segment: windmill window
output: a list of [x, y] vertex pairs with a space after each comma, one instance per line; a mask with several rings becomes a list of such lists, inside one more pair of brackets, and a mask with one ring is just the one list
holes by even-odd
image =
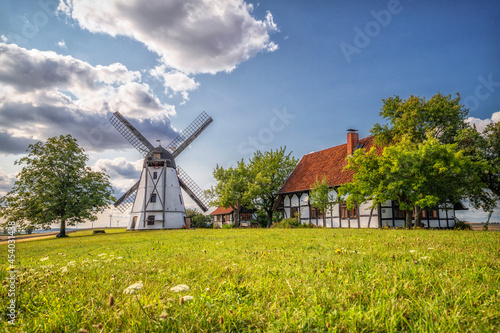
[[150, 202], [154, 202], [152, 203], [156, 202], [157, 196], [157, 194], [156, 193], [152, 193], [151, 196]]
[[182, 202], [182, 198], [180, 194], [179, 197], [181, 206], [183, 203]]
[[147, 221], [147, 225], [154, 225], [155, 221], [155, 217], [154, 215], [150, 215], [149, 217], [148, 215]]
[[157, 179], [157, 172], [154, 172], [153, 175], [153, 179]]
[[159, 153], [154, 153], [154, 159], [161, 159], [161, 154]]

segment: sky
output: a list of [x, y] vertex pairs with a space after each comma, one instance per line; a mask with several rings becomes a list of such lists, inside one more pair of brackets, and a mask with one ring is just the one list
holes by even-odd
[[[375, 123], [384, 123], [378, 114], [384, 99], [395, 95], [405, 98], [414, 95], [429, 98], [437, 93], [461, 95], [463, 104], [469, 109], [469, 121], [483, 129], [488, 123], [500, 121], [500, 3], [496, 1], [438, 1], [418, 0], [362, 1], [334, 0], [246, 2], [241, 0], [105, 0], [0, 0], [0, 196], [9, 191], [20, 168], [13, 163], [24, 155], [29, 144], [61, 134], [72, 134], [90, 156], [89, 165], [109, 174], [117, 197], [134, 184], [140, 175], [141, 155], [108, 123], [113, 111], [120, 111], [153, 144], [158, 140], [165, 146], [204, 110], [215, 120], [175, 161], [205, 190], [216, 183], [211, 175], [216, 165], [231, 167], [239, 160], [249, 158], [258, 149], [262, 151], [286, 146], [298, 159], [307, 153], [346, 143], [346, 129], [358, 129], [361, 138], [367, 136]], [[96, 224], [125, 225], [128, 216], [107, 210]], [[471, 210], [459, 216], [470, 221], [484, 221], [486, 214]], [[500, 221], [498, 209], [491, 220]]]

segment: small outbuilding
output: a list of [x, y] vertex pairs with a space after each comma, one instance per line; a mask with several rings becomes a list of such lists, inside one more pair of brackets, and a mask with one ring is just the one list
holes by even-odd
[[[221, 228], [225, 224], [229, 224], [234, 223], [235, 219], [235, 213], [232, 207], [226, 208], [222, 207], [218, 207], [210, 214], [213, 218], [213, 223], [215, 227]], [[253, 210], [242, 207], [240, 210], [240, 226], [245, 227], [251, 227], [251, 221], [256, 219], [255, 213]]]

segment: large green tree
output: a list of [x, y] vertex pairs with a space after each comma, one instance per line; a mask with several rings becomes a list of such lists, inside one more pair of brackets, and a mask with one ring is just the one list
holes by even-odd
[[242, 159], [235, 168], [232, 167], [225, 169], [218, 164], [213, 172], [213, 176], [218, 183], [205, 192], [206, 196], [211, 200], [210, 205], [213, 206], [220, 206], [226, 208], [233, 208], [235, 216], [234, 222], [236, 227], [239, 227], [239, 219], [240, 211], [243, 206], [250, 208], [252, 203], [252, 198], [249, 190], [252, 180], [252, 176], [248, 166]]
[[253, 206], [262, 210], [266, 213], [268, 221], [267, 228], [271, 226], [273, 219], [273, 207], [275, 203], [277, 193], [284, 183], [289, 175], [294, 169], [299, 161], [289, 153], [286, 153], [286, 147], [281, 147], [278, 149], [265, 152], [256, 151], [249, 162], [249, 169], [252, 177], [249, 189], [249, 194], [252, 198], [252, 202]]
[[377, 138], [378, 143], [384, 145], [399, 141], [404, 136], [414, 142], [422, 142], [426, 140], [429, 132], [442, 143], [451, 143], [455, 142], [455, 137], [466, 125], [464, 121], [469, 111], [461, 103], [461, 99], [458, 93], [454, 99], [451, 95], [445, 95], [438, 93], [428, 100], [423, 97], [411, 96], [405, 100], [397, 96], [392, 97], [383, 100], [383, 105], [379, 114], [388, 123], [383, 125], [376, 123], [371, 131]]
[[[392, 145], [386, 147], [380, 156], [373, 147], [368, 153], [361, 149], [356, 151], [349, 160], [346, 168], [354, 171], [353, 182], [343, 185], [339, 189], [339, 195], [347, 197], [348, 208], [352, 208], [356, 202], [365, 202], [372, 199], [372, 206], [391, 200], [398, 203], [401, 210], [405, 211], [406, 218], [405, 227], [411, 228], [413, 211], [417, 208], [417, 215], [420, 209], [431, 208], [440, 205], [451, 207], [460, 200], [469, 196], [471, 189], [484, 187], [479, 176], [479, 172], [488, 168], [487, 164], [483, 161], [474, 161], [462, 151], [457, 151], [457, 144], [443, 144], [429, 134], [426, 140], [420, 143], [413, 142], [410, 137], [402, 137], [400, 141]], [[415, 222], [419, 226], [419, 218]]]
[[115, 200], [112, 195], [112, 190], [107, 175], [101, 172], [94, 171], [85, 165], [89, 158], [84, 151], [70, 135], [49, 138], [46, 142], [38, 142], [28, 147], [28, 155], [15, 162], [15, 164], [23, 166], [11, 191], [5, 196], [0, 199], [0, 215], [10, 221], [17, 221], [19, 228], [40, 227], [46, 228], [54, 223], [60, 223], [60, 232], [57, 237], [66, 237], [66, 225], [74, 225], [78, 222], [97, 219], [97, 213], [102, 211]]
[[319, 209], [322, 214], [323, 220], [323, 227], [326, 227], [326, 215], [327, 211], [333, 203], [335, 199], [330, 193], [330, 187], [329, 187], [325, 176], [320, 182], [319, 179], [317, 179], [311, 190], [309, 195], [311, 204], [317, 209]]

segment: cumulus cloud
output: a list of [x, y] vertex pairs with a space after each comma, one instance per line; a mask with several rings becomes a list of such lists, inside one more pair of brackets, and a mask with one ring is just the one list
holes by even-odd
[[98, 159], [93, 167], [94, 170], [106, 172], [112, 179], [129, 179], [131, 178], [138, 179], [141, 171], [144, 160], [142, 159], [132, 162], [127, 161], [124, 157], [119, 157], [112, 159]]
[[270, 40], [270, 33], [278, 30], [272, 15], [269, 11], [264, 20], [257, 20], [251, 14], [254, 6], [241, 0], [149, 0], [146, 4], [139, 0], [111, 0], [107, 1], [93, 0], [61, 0], [58, 10], [76, 21], [83, 28], [95, 33], [104, 33], [114, 36], [121, 35], [130, 37], [144, 44], [152, 51], [158, 54], [165, 65], [170, 68], [179, 70], [187, 74], [202, 73], [216, 73], [222, 71], [230, 72], [240, 63], [263, 51], [273, 52], [279, 47]]
[[197, 89], [199, 85], [195, 80], [184, 73], [177, 70], [168, 70], [165, 65], [159, 65], [150, 71], [150, 74], [154, 77], [160, 79], [164, 82], [165, 90], [165, 94], [168, 95], [172, 93], [174, 94], [181, 93], [184, 101], [189, 100], [188, 96], [188, 92], [192, 91]]
[[170, 123], [169, 116], [175, 114], [175, 106], [163, 104], [152, 92], [148, 85], [141, 82], [141, 73], [129, 70], [123, 65], [118, 63], [107, 66], [94, 66], [69, 56], [64, 56], [51, 52], [24, 49], [14, 44], [0, 44], [0, 121], [0, 152], [9, 153], [20, 153], [25, 151], [29, 143], [56, 135], [71, 134], [78, 139], [87, 141], [86, 148], [97, 151], [109, 148], [129, 148], [130, 146], [108, 122], [111, 112], [119, 111], [138, 127], [139, 131], [146, 131], [153, 138], [168, 141], [177, 135]]
[[0, 196], [2, 196], [6, 194], [10, 191], [16, 179], [15, 174], [7, 174], [2, 170], [0, 170]]
[[484, 131], [489, 124], [500, 122], [500, 111], [499, 111], [492, 114], [491, 118], [483, 119], [473, 117], [469, 117], [464, 121], [472, 125], [476, 126], [476, 128], [480, 133]]

